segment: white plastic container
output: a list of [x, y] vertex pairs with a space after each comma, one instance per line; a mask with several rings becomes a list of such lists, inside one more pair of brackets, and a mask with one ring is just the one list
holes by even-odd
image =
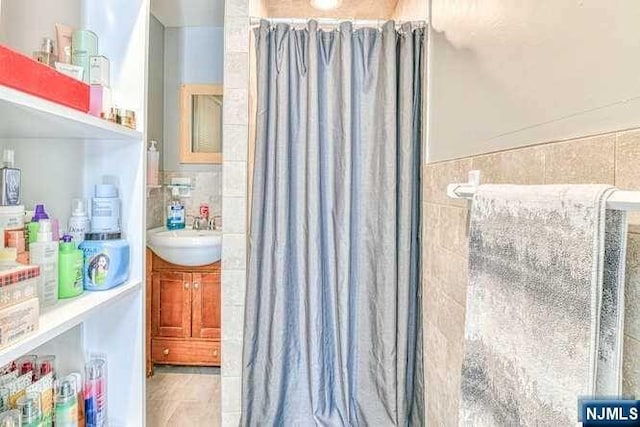
[[117, 233], [121, 231], [120, 226], [120, 200], [118, 197], [118, 189], [113, 184], [97, 184], [95, 187], [95, 196], [92, 200], [91, 232], [113, 233]]
[[72, 203], [72, 214], [68, 221], [67, 233], [72, 236], [72, 242], [78, 244], [82, 242], [86, 233], [90, 232], [91, 228], [91, 222], [88, 216], [84, 199], [74, 199]]
[[0, 206], [0, 228], [7, 230], [18, 230], [24, 228], [25, 210], [24, 205], [18, 205], [14, 206]]
[[157, 141], [151, 139], [150, 144], [147, 153], [147, 185], [159, 185], [159, 153], [157, 149]]
[[52, 226], [50, 220], [44, 219], [39, 222], [39, 228], [36, 242], [30, 244], [30, 263], [40, 266], [40, 286], [38, 294], [40, 302], [40, 307], [44, 307], [52, 305], [56, 303], [58, 299], [58, 254], [59, 245], [57, 241], [53, 241], [52, 236]]

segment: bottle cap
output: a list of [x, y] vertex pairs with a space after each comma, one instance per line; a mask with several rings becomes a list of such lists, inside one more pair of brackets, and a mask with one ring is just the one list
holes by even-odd
[[65, 253], [73, 251], [76, 248], [75, 244], [72, 240], [72, 236], [68, 235], [65, 234], [62, 238], [60, 242], [59, 249], [61, 253]]
[[6, 167], [13, 167], [14, 165], [15, 155], [14, 150], [10, 149], [4, 149], [3, 152], [3, 165]]
[[34, 214], [32, 218], [32, 222], [39, 222], [44, 219], [49, 219], [48, 215], [45, 211], [44, 205], [42, 204], [36, 204]]
[[87, 216], [86, 206], [85, 201], [84, 199], [73, 199], [72, 204], [72, 216], [84, 217]]
[[151, 140], [150, 143], [149, 151], [157, 151], [157, 141], [155, 140]]
[[116, 186], [112, 184], [95, 184], [95, 198], [118, 198], [118, 190]]
[[56, 391], [56, 402], [61, 403], [66, 401], [73, 400], [77, 398], [76, 386], [76, 382], [74, 377], [68, 377], [70, 376], [64, 378], [61, 384]]
[[39, 229], [37, 235], [37, 242], [49, 242], [53, 240], [52, 231], [52, 222], [48, 219], [44, 219], [39, 221]]
[[35, 394], [32, 395], [24, 396], [18, 400], [17, 405], [20, 410], [22, 414], [23, 425], [29, 424], [40, 419], [41, 415], [40, 402], [39, 397]]

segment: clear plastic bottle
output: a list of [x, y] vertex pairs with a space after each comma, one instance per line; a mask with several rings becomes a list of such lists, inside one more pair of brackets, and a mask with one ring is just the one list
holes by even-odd
[[41, 308], [55, 304], [58, 299], [58, 276], [59, 246], [57, 241], [53, 241], [52, 236], [52, 229], [51, 220], [44, 219], [39, 222], [39, 228], [36, 242], [30, 244], [30, 258], [32, 264], [39, 265], [41, 269], [39, 290], [38, 295]]
[[147, 185], [158, 185], [159, 181], [159, 157], [160, 155], [157, 149], [157, 141], [151, 139], [150, 144], [147, 153]]

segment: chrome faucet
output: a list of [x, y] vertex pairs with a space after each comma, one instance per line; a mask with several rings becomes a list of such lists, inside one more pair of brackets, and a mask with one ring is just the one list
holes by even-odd
[[209, 221], [209, 229], [212, 230], [221, 230], [222, 228], [222, 217], [218, 215], [212, 217]]
[[194, 216], [192, 227], [193, 230], [202, 230], [206, 228], [203, 218], [196, 216], [195, 218]]

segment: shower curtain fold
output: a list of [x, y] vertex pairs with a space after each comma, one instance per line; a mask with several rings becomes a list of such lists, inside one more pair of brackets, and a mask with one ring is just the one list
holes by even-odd
[[248, 279], [246, 296], [243, 373], [242, 425], [393, 426], [424, 425], [419, 251], [422, 76], [425, 30], [406, 24], [397, 32], [392, 21], [380, 29], [353, 29], [349, 22], [332, 31], [321, 31], [313, 20], [304, 30], [281, 24], [272, 27], [264, 21], [256, 32], [258, 97]]

